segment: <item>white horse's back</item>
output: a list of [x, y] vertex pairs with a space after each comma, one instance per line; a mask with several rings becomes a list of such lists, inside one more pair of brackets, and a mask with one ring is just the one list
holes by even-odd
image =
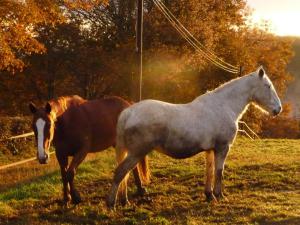
[[[191, 148], [195, 154], [200, 151], [213, 147], [212, 133], [214, 129], [211, 125], [215, 122], [212, 118], [210, 122], [207, 119], [202, 121], [202, 117], [207, 117], [211, 113], [209, 109], [204, 107], [199, 109], [199, 104], [194, 105], [194, 101], [188, 104], [173, 104], [155, 100], [144, 100], [123, 111], [119, 119], [120, 128], [118, 129], [118, 133], [122, 134], [120, 138], [124, 144], [126, 148], [130, 148], [130, 139], [141, 139], [141, 145], [147, 145], [147, 143], [153, 143], [151, 147], [155, 147], [161, 149], [182, 149]], [[126, 145], [126, 139], [129, 140]]]

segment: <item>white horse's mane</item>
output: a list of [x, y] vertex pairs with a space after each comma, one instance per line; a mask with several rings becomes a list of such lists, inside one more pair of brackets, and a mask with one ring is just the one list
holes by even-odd
[[245, 78], [247, 77], [249, 78], [254, 77], [252, 76], [256, 74], [255, 73], [252, 73], [239, 77], [236, 78], [226, 82], [222, 84], [216, 88], [208, 92], [212, 92], [216, 93], [225, 90], [223, 89], [227, 89], [232, 86], [238, 84], [236, 83], [240, 81], [242, 82], [246, 82]]

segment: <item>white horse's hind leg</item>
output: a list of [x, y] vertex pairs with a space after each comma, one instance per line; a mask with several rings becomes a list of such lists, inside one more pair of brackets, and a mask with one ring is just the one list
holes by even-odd
[[211, 201], [214, 199], [213, 190], [214, 171], [214, 151], [212, 150], [208, 150], [210, 151], [206, 151], [206, 175], [205, 190], [206, 200], [210, 202]]
[[230, 147], [228, 143], [220, 143], [216, 145], [214, 153], [215, 161], [215, 183], [213, 192], [216, 198], [219, 199], [223, 197], [224, 197], [222, 191], [222, 180], [223, 176], [224, 164], [228, 152]]
[[[120, 183], [118, 191], [118, 197], [120, 200], [122, 205], [124, 205], [128, 202], [127, 191], [127, 182], [129, 174], [127, 174], [121, 183]], [[120, 165], [122, 161], [126, 158], [127, 154], [127, 149], [118, 147], [116, 147], [116, 158], [118, 165]]]
[[111, 190], [108, 196], [107, 203], [107, 204], [109, 208], [113, 208], [115, 207], [117, 194], [119, 187], [120, 184], [128, 173], [135, 167], [140, 159], [141, 158], [133, 156], [129, 154], [128, 154], [124, 161], [118, 166], [115, 172], [115, 173], [112, 185]]
[[137, 187], [136, 195], [139, 196], [143, 196], [147, 191], [146, 192], [146, 188], [143, 187], [142, 182], [140, 177], [139, 172], [137, 168], [138, 166], [134, 169], [133, 168], [133, 173], [136, 187]]
[[120, 184], [119, 186], [118, 193], [118, 198], [121, 204], [124, 206], [129, 203], [127, 193], [127, 183], [129, 175], [129, 173], [128, 173]]

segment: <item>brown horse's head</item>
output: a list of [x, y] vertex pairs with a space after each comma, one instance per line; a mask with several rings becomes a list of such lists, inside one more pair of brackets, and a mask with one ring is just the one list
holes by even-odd
[[35, 135], [37, 146], [37, 157], [40, 163], [40, 164], [44, 164], [48, 163], [49, 156], [49, 152], [50, 144], [53, 138], [54, 134], [54, 120], [51, 115], [51, 106], [48, 102], [44, 108], [37, 108], [33, 103], [29, 103], [29, 108], [33, 115], [32, 126]]

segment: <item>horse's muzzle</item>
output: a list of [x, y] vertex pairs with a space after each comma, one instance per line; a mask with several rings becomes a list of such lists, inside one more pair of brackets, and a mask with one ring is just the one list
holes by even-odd
[[278, 108], [273, 110], [273, 116], [277, 116], [282, 110], [282, 108], [280, 105]]
[[39, 158], [39, 163], [42, 164], [47, 164], [49, 160], [48, 161], [49, 157], [48, 154], [45, 154], [44, 158], [40, 159], [42, 158]]

